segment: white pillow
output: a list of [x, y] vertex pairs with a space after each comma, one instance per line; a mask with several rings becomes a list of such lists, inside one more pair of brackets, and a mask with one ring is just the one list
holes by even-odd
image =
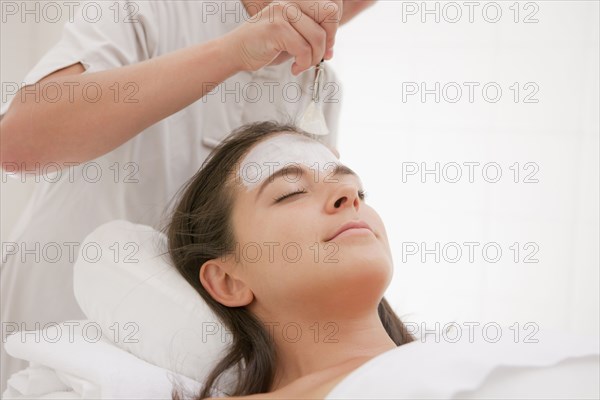
[[161, 256], [167, 249], [165, 235], [148, 226], [136, 224], [123, 220], [115, 220], [100, 226], [87, 236], [81, 246], [74, 268], [74, 290], [77, 301], [89, 320], [99, 323], [104, 337], [121, 348], [152, 364], [171, 370], [200, 382], [204, 382], [206, 377], [231, 342], [231, 337], [201, 297], [170, 263], [167, 255]]

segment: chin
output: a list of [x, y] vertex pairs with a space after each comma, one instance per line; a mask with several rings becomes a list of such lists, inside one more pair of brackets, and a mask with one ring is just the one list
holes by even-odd
[[370, 289], [375, 291], [379, 290], [383, 293], [390, 283], [393, 275], [393, 264], [387, 253], [379, 252], [358, 252], [345, 252], [345, 254], [339, 254], [339, 266], [344, 270], [344, 276], [343, 280], [349, 280], [348, 284], [352, 284], [352, 282], [356, 282], [365, 287], [370, 287]]
[[[349, 264], [347, 263], [362, 265], [387, 265], [390, 270], [393, 268], [393, 261], [389, 247], [385, 246], [379, 242], [375, 242], [367, 243], [363, 242], [346, 240], [346, 241], [337, 243], [335, 257], [332, 258], [338, 259], [340, 263]], [[330, 249], [332, 256], [334, 252]]]

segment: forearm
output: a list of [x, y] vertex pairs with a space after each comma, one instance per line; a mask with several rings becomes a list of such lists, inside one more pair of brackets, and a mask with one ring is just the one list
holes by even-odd
[[342, 26], [352, 19], [357, 15], [366, 9], [374, 5], [377, 0], [344, 0], [343, 5], [343, 10], [342, 17], [340, 21], [340, 26]]
[[212, 87], [238, 72], [240, 68], [231, 57], [224, 38], [193, 46], [136, 64], [94, 73], [64, 76], [50, 81], [55, 86], [60, 85], [62, 94], [55, 100], [56, 88], [46, 86], [49, 82], [38, 84], [34, 90], [28, 87], [28, 95], [16, 94], [10, 109], [0, 123], [1, 159], [2, 163], [16, 163], [20, 168], [29, 164], [55, 162], [85, 162], [109, 152], [127, 141], [145, 129], [203, 97]]

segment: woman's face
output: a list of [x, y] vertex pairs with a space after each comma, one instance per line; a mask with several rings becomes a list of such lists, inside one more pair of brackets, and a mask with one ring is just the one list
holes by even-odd
[[[278, 133], [253, 146], [240, 161], [237, 173], [236, 195], [232, 217], [234, 233], [237, 240], [235, 254], [236, 263], [232, 270], [237, 278], [243, 280], [255, 294], [250, 309], [264, 318], [274, 317], [282, 312], [293, 315], [317, 316], [323, 314], [346, 312], [351, 315], [363, 310], [370, 312], [377, 306], [392, 277], [392, 257], [384, 226], [378, 214], [362, 198], [363, 183], [350, 169], [342, 165], [337, 157], [323, 144], [299, 134]], [[371, 229], [352, 229], [337, 237], [332, 237], [345, 223], [363, 221]]]

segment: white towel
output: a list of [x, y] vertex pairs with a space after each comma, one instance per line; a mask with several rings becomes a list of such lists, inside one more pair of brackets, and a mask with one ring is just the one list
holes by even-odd
[[[31, 332], [26, 335], [19, 332], [9, 336], [6, 341], [6, 350], [11, 356], [30, 361], [30, 367], [13, 375], [9, 380], [7, 389], [1, 398], [16, 398], [21, 399], [34, 398], [121, 399], [170, 399], [174, 383], [181, 386], [185, 393], [196, 393], [203, 385], [186, 377], [148, 363], [119, 348], [104, 338], [96, 339], [96, 330], [92, 328], [87, 331], [91, 336], [84, 336], [82, 330], [89, 322], [88, 320], [66, 322], [48, 327], [36, 336]], [[69, 330], [76, 322], [75, 329]]]
[[7, 389], [2, 398], [38, 398], [49, 393], [58, 392], [67, 392], [71, 391], [70, 387], [63, 382], [57, 375], [55, 371], [43, 365], [31, 361], [29, 367], [14, 374], [9, 379]]

